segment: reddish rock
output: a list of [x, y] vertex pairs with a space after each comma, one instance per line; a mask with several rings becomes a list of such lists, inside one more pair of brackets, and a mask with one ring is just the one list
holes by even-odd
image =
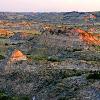
[[10, 60], [10, 62], [20, 61], [23, 60], [27, 60], [26, 54], [25, 56], [21, 51], [17, 50], [14, 50], [11, 55]]
[[100, 45], [100, 40], [94, 35], [85, 31], [81, 29], [76, 29], [75, 31], [79, 33], [80, 37], [83, 41], [89, 43], [87, 44], [91, 44]]
[[2, 29], [0, 29], [0, 37], [9, 37], [13, 35], [14, 35], [14, 33], [8, 30]]

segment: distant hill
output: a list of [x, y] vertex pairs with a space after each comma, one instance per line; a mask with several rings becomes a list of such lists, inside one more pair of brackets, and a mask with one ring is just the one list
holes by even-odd
[[46, 22], [57, 23], [61, 22], [59, 23], [80, 23], [84, 22], [83, 17], [84, 16], [91, 14], [93, 14], [97, 17], [95, 21], [96, 22], [100, 22], [100, 12], [78, 12], [74, 11], [72, 12], [63, 12], [59, 13], [55, 12], [45, 13], [32, 13], [34, 12], [26, 13], [16, 13], [4, 12], [0, 12], [0, 20], [8, 20], [15, 21], [26, 20], [30, 21], [34, 19], [34, 20], [39, 21]]

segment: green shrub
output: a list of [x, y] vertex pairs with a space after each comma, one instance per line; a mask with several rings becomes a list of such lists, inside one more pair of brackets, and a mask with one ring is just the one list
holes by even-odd
[[29, 100], [29, 97], [25, 96], [10, 96], [5, 93], [6, 92], [0, 91], [0, 100]]
[[98, 51], [100, 51], [100, 46], [95, 46], [95, 49]]
[[0, 60], [4, 59], [6, 58], [2, 55], [0, 55]]
[[100, 79], [100, 72], [93, 72], [95, 73], [90, 73], [87, 77], [87, 79]]
[[7, 95], [4, 93], [0, 93], [0, 100], [7, 100]]

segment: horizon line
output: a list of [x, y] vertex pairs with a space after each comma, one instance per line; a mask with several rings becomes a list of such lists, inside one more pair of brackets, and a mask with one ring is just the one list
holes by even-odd
[[98, 11], [0, 11], [1, 14], [2, 12], [5, 13], [57, 13], [70, 12], [100, 12], [100, 11], [96, 10]]

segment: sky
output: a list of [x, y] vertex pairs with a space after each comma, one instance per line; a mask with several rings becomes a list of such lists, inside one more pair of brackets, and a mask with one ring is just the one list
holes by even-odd
[[0, 0], [0, 11], [17, 12], [60, 12], [75, 11], [100, 11], [100, 0]]

